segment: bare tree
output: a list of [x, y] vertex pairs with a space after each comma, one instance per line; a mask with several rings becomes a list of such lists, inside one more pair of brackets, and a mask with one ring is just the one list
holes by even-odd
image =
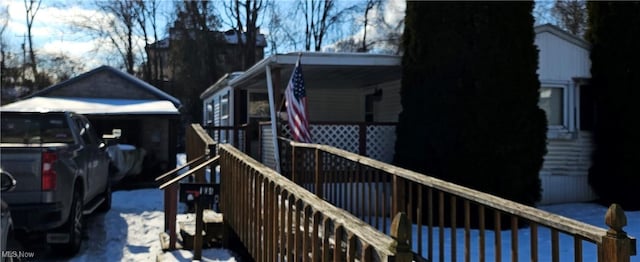
[[[115, 0], [109, 1], [102, 1], [98, 0], [94, 3], [102, 13], [97, 15], [79, 17], [78, 19], [71, 21], [71, 26], [76, 29], [82, 30], [93, 36], [96, 39], [101, 39], [105, 41], [105, 47], [97, 46], [96, 49], [103, 48], [107, 48], [117, 53], [118, 58], [128, 73], [134, 74], [136, 63], [141, 60], [141, 56], [144, 54], [138, 32], [147, 30], [141, 30], [140, 19], [142, 1]], [[147, 21], [143, 18], [142, 21]]]
[[[137, 28], [144, 41], [144, 46], [147, 47], [154, 42], [158, 40], [158, 2], [155, 0], [136, 0], [134, 8], [137, 25]], [[152, 80], [157, 80], [161, 74], [162, 66], [162, 59], [158, 56], [154, 56], [152, 60], [147, 56], [145, 54], [142, 58], [142, 75], [145, 80], [149, 82]]]
[[33, 48], [32, 29], [35, 17], [39, 9], [41, 4], [41, 0], [35, 1], [37, 0], [24, 0], [24, 2], [26, 13], [26, 17], [27, 35], [29, 46], [30, 67], [34, 78], [38, 75], [37, 66], [35, 53]]
[[287, 23], [286, 17], [291, 17], [295, 16], [295, 9], [285, 9], [277, 3], [280, 3], [277, 1], [269, 1], [267, 4], [267, 14], [269, 18], [267, 24], [268, 33], [267, 38], [269, 48], [271, 54], [275, 54], [282, 49], [297, 50], [297, 46], [300, 44], [298, 32], [293, 26], [292, 23]]
[[393, 13], [404, 11], [391, 6], [391, 1], [379, 0], [365, 0], [362, 8], [355, 14], [354, 21], [363, 21], [356, 24], [359, 32], [339, 41], [335, 45], [336, 52], [371, 52], [399, 54], [400, 40], [404, 23], [404, 19], [392, 18], [386, 16]]
[[134, 42], [134, 27], [139, 15], [138, 6], [134, 1], [121, 0], [119, 1], [101, 1], [97, 2], [98, 6], [103, 10], [111, 14], [115, 19], [110, 21], [111, 28], [113, 32], [106, 35], [116, 49], [120, 54], [123, 60], [127, 72], [131, 74], [135, 73]]
[[361, 47], [356, 51], [363, 52], [367, 52], [369, 48], [367, 44], [367, 32], [369, 24], [369, 13], [377, 6], [381, 6], [381, 4], [382, 0], [366, 0], [365, 7], [364, 6], [363, 28], [363, 35], [361, 43]]
[[369, 45], [374, 45], [383, 53], [399, 54], [402, 52], [401, 47], [401, 41], [404, 25], [404, 16], [399, 19], [387, 18], [384, 13], [389, 9], [390, 0], [385, 3], [380, 3], [377, 7], [377, 15], [374, 20], [374, 24], [376, 29], [376, 36]]
[[313, 41], [314, 51], [320, 51], [325, 37], [329, 29], [336, 24], [343, 12], [336, 9], [336, 4], [334, 0], [301, 0], [300, 5], [305, 23], [305, 50], [311, 50], [311, 45]]
[[218, 79], [222, 74], [220, 56], [225, 43], [215, 31], [219, 26], [220, 22], [213, 4], [208, 1], [184, 1], [176, 4], [177, 14], [171, 29], [170, 44], [170, 58], [173, 80], [170, 93], [180, 99], [185, 109], [186, 122], [198, 119], [202, 111], [202, 104], [198, 98], [199, 94]]
[[8, 50], [8, 44], [5, 37], [5, 31], [7, 27], [10, 16], [9, 17], [8, 6], [2, 6], [0, 9], [0, 77], [0, 90], [2, 94], [0, 97], [1, 101], [0, 104], [5, 104], [5, 102], [11, 102], [13, 98], [12, 90], [15, 88], [17, 80], [21, 77], [19, 67], [19, 62], [15, 59], [15, 55], [12, 55]]
[[243, 63], [240, 69], [244, 70], [256, 63], [256, 42], [260, 33], [259, 30], [258, 20], [265, 9], [265, 2], [262, 0], [230, 0], [228, 4], [225, 4], [227, 14], [235, 23], [233, 27], [236, 35]]
[[586, 7], [586, 2], [582, 0], [556, 0], [556, 1], [551, 11], [553, 15], [557, 20], [558, 24], [560, 27], [577, 36], [583, 37], [586, 30], [587, 24], [587, 19], [588, 15]]
[[10, 18], [10, 15], [8, 10], [8, 6], [4, 6], [0, 7], [0, 52], [2, 56], [1, 58], [2, 60], [3, 66], [5, 57], [4, 56], [8, 45], [7, 44], [5, 37], [5, 31], [8, 25], [8, 22]]
[[67, 80], [79, 74], [85, 70], [84, 64], [71, 58], [65, 53], [58, 53], [54, 54], [42, 54], [40, 58], [41, 61], [39, 62], [42, 66], [41, 70], [47, 74], [50, 79], [58, 82]]

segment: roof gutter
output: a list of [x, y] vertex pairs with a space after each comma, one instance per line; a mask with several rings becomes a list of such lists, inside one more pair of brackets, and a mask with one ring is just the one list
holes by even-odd
[[266, 67], [276, 62], [278, 55], [274, 55], [263, 59], [247, 70], [244, 73], [228, 82], [228, 85], [234, 88], [239, 85], [262, 73], [266, 70]]
[[[396, 55], [385, 55], [362, 53], [332, 53], [310, 52], [295, 52], [297, 53], [277, 54], [263, 59], [247, 70], [241, 75], [229, 81], [228, 85], [234, 88], [253, 78], [258, 77], [266, 71], [266, 67], [276, 65], [295, 65], [299, 56], [301, 55], [301, 65], [308, 65], [344, 66], [392, 66], [401, 64], [401, 57]], [[348, 57], [348, 59], [343, 58]]]

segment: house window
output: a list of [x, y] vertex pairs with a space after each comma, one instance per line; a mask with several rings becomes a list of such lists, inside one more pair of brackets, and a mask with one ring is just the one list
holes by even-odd
[[545, 111], [547, 118], [548, 124], [550, 128], [567, 128], [566, 122], [567, 119], [565, 109], [565, 92], [566, 88], [562, 87], [547, 87], [549, 86], [540, 88], [540, 94], [539, 107]]
[[214, 116], [213, 115], [213, 110], [214, 104], [213, 106], [213, 101], [206, 103], [205, 116], [205, 123], [208, 125], [212, 125]]
[[224, 95], [223, 95], [220, 102], [220, 125], [223, 126], [228, 126], [229, 124], [229, 95], [228, 93]]
[[249, 93], [248, 102], [248, 118], [269, 118], [269, 100], [268, 93]]

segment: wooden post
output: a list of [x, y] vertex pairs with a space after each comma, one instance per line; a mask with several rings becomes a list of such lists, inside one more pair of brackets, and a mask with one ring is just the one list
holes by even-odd
[[396, 214], [400, 213], [401, 212], [406, 212], [405, 207], [406, 199], [405, 201], [406, 195], [405, 197], [406, 191], [405, 183], [404, 179], [396, 175], [394, 175], [392, 180], [393, 186], [392, 191], [393, 189], [392, 195], [393, 199], [391, 200], [393, 201], [392, 206], [392, 212]]
[[[195, 201], [196, 209], [196, 216], [195, 233], [193, 243], [193, 260], [201, 260], [202, 255], [203, 237], [202, 233], [203, 229], [203, 202], [201, 198]], [[202, 197], [204, 196], [199, 196]]]
[[291, 171], [290, 180], [296, 183], [296, 173], [295, 175], [296, 169], [295, 170], [296, 162], [296, 147], [292, 145], [291, 148]]
[[392, 222], [391, 227], [391, 237], [397, 241], [396, 252], [396, 256], [394, 261], [399, 262], [408, 262], [413, 261], [413, 255], [411, 251], [411, 246], [412, 228], [406, 213], [402, 212], [397, 213]]
[[176, 248], [177, 235], [176, 228], [177, 204], [177, 195], [178, 185], [175, 183], [169, 186], [165, 191], [167, 195], [166, 197], [168, 205], [168, 209], [166, 215], [164, 216], [168, 216], [169, 237], [170, 241], [169, 248], [171, 250], [175, 250]]
[[605, 216], [605, 223], [610, 227], [606, 234], [602, 239], [602, 245], [599, 252], [600, 260], [610, 262], [629, 262], [632, 251], [631, 240], [623, 229], [623, 227], [627, 225], [627, 219], [623, 210], [619, 205], [614, 203], [609, 208]]
[[365, 123], [361, 123], [358, 125], [359, 129], [359, 154], [363, 156], [368, 156], [366, 155], [367, 141], [366, 137], [367, 129], [367, 124]]
[[318, 149], [316, 149], [315, 152], [315, 183], [315, 193], [319, 198], [323, 198], [323, 192], [324, 182], [322, 178], [323, 153]]

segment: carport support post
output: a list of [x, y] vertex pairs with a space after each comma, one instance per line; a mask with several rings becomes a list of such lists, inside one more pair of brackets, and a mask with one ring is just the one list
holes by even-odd
[[277, 132], [276, 125], [277, 117], [276, 119], [275, 97], [274, 90], [271, 73], [271, 69], [270, 65], [266, 65], [266, 75], [268, 91], [270, 111], [271, 125], [272, 134], [273, 138], [274, 150], [274, 159], [276, 164], [275, 169], [280, 174], [280, 162], [278, 142]]

